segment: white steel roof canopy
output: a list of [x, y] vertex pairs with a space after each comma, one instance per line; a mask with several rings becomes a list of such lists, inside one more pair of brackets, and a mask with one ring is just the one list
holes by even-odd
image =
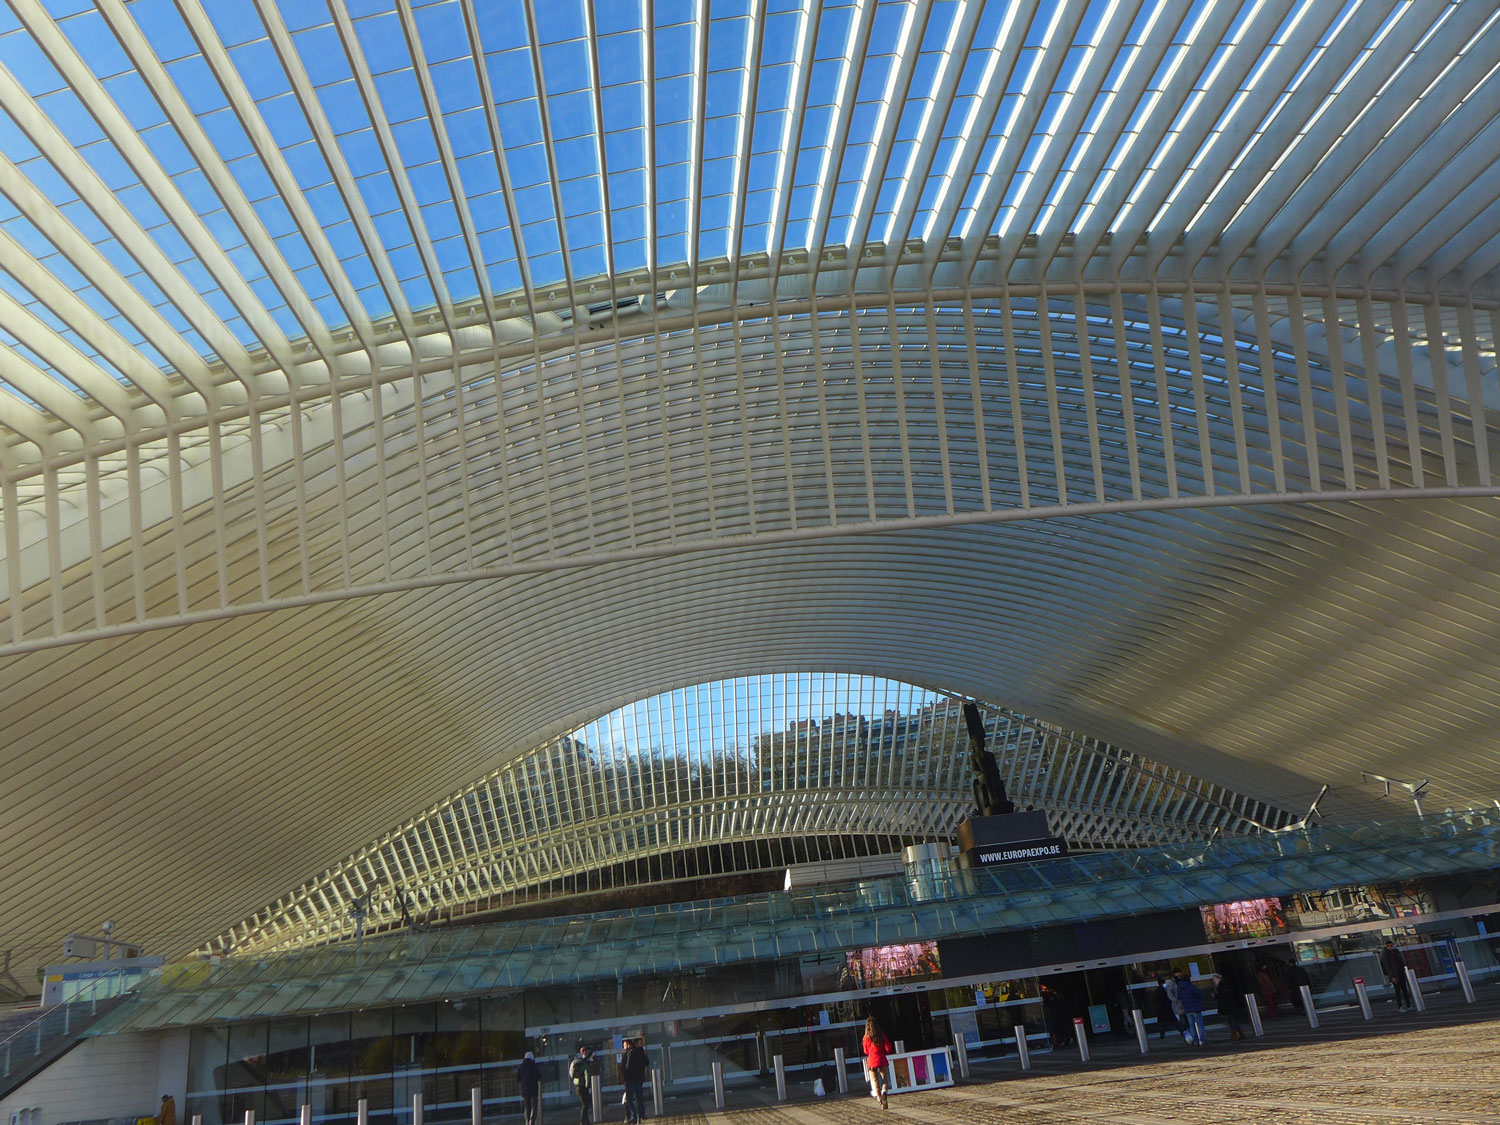
[[0, 15], [0, 589], [0, 774], [18, 812], [3, 828], [0, 944], [34, 952], [106, 905], [122, 931], [180, 951], [229, 926], [444, 795], [613, 706], [678, 685], [786, 668], [871, 672], [993, 699], [1291, 808], [1328, 783], [1355, 798], [1362, 771], [1431, 782], [1443, 802], [1489, 802], [1500, 790], [1491, 734], [1500, 697], [1495, 448], [1500, 14], [1481, 0], [1011, 3], [372, 0], [333, 3], [14, 0]]

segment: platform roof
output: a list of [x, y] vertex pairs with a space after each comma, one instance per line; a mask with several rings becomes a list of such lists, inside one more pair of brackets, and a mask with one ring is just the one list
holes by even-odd
[[1441, 804], [1490, 804], [1500, 793], [1500, 580], [1494, 472], [1496, 266], [1500, 266], [1500, 13], [1478, 0], [999, 2], [627, 2], [14, 0], [0, 18], [0, 772], [9, 811], [0, 830], [0, 945], [33, 964], [66, 932], [103, 921], [169, 955], [191, 948], [480, 776], [623, 703], [705, 680], [788, 670], [869, 672], [1012, 706], [1262, 800], [1357, 813], [1393, 779]]

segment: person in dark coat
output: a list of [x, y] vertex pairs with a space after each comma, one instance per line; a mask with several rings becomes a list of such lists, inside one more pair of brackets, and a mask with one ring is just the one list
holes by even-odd
[[1226, 975], [1221, 974], [1216, 976], [1215, 999], [1216, 1007], [1225, 1020], [1232, 1040], [1243, 1040], [1244, 1036], [1240, 1018], [1244, 1011], [1244, 1001], [1233, 981]]
[[569, 1067], [569, 1079], [580, 1105], [580, 1125], [591, 1125], [592, 1117], [592, 1078], [595, 1072], [592, 1051], [585, 1045], [579, 1044], [576, 1056], [571, 1061]]
[[1166, 986], [1165, 978], [1159, 975], [1157, 979], [1157, 988], [1155, 992], [1155, 1011], [1158, 1035], [1159, 1040], [1165, 1037], [1169, 1029], [1174, 1031], [1179, 1029], [1171, 996]]
[[625, 1091], [626, 1122], [630, 1125], [639, 1125], [645, 1118], [643, 1090], [649, 1072], [650, 1062], [642, 1039], [631, 1040], [624, 1054], [621, 1067]]
[[533, 1052], [527, 1051], [517, 1068], [516, 1081], [522, 1104], [524, 1125], [538, 1125], [540, 1107], [540, 1069], [535, 1060]]
[[1406, 974], [1407, 965], [1404, 956], [1391, 940], [1387, 940], [1380, 956], [1381, 970], [1393, 988], [1400, 1012], [1406, 1012], [1414, 1007], [1408, 980]]
[[1204, 1000], [1194, 981], [1184, 976], [1179, 975], [1176, 982], [1178, 999], [1183, 1010], [1187, 1027], [1184, 1033], [1185, 1037], [1190, 1044], [1202, 1046], [1206, 1043], [1206, 1032], [1203, 1019]]

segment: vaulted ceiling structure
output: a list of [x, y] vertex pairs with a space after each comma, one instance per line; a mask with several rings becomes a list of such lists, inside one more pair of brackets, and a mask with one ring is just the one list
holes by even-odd
[[0, 15], [0, 777], [0, 946], [35, 964], [64, 933], [99, 923], [174, 955], [228, 928], [463, 786], [619, 705], [709, 679], [798, 670], [884, 675], [1013, 707], [1280, 807], [1366, 814], [1387, 776], [1455, 806], [1500, 797], [1500, 515], [1494, 471], [1500, 199], [1500, 13], [1483, 0], [1033, 0], [956, 3], [808, 0], [436, 0], [10, 0]]

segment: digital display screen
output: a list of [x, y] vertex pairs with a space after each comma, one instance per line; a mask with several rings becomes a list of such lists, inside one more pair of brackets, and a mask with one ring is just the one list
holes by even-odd
[[931, 979], [940, 975], [938, 950], [936, 941], [920, 942], [874, 947], [847, 953], [848, 970], [855, 987], [870, 987], [901, 981], [919, 979]]
[[1265, 937], [1287, 932], [1288, 926], [1284, 904], [1281, 898], [1263, 898], [1201, 907], [1204, 928], [1208, 941], [1219, 941], [1242, 937]]

